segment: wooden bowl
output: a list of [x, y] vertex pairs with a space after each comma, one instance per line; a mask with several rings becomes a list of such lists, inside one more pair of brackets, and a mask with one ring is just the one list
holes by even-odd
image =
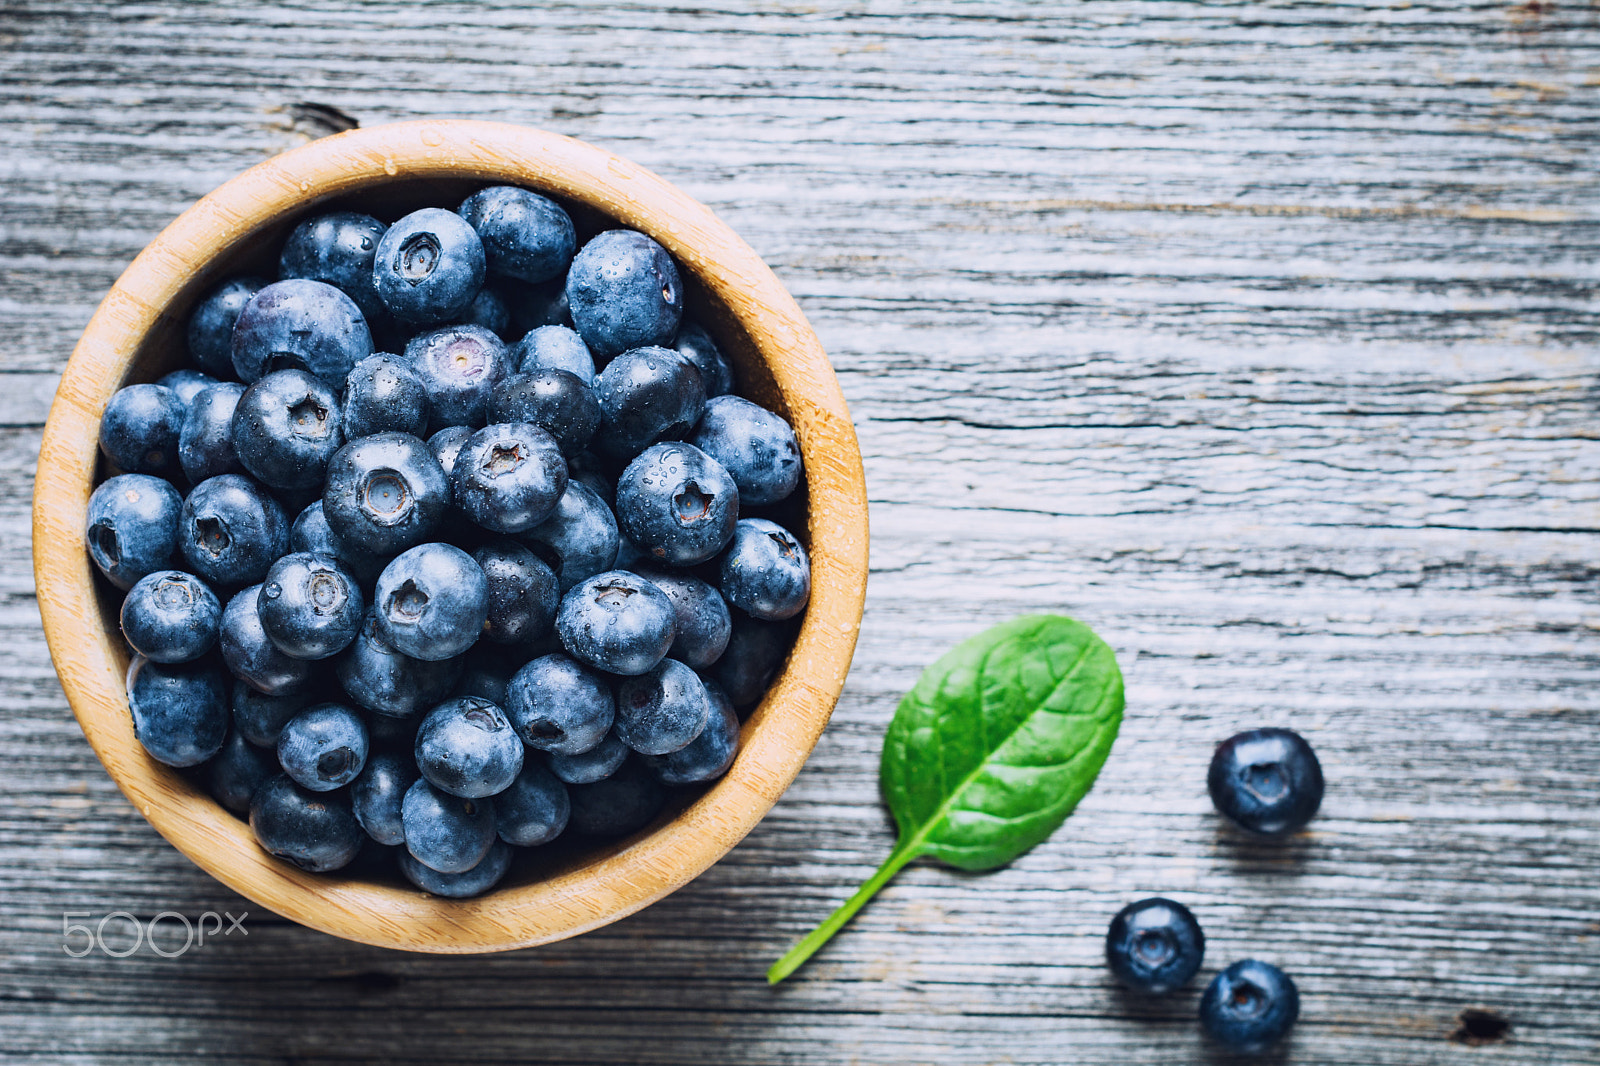
[[[831, 714], [850, 664], [862, 608], [867, 570], [867, 505], [859, 450], [846, 404], [824, 352], [797, 305], [753, 250], [705, 207], [659, 177], [602, 149], [546, 132], [497, 123], [436, 120], [359, 130], [317, 141], [264, 162], [222, 186], [181, 215], [133, 261], [94, 314], [63, 375], [44, 434], [34, 499], [34, 571], [45, 632], [67, 697], [92, 747], [124, 793], [167, 840], [226, 885], [264, 907], [313, 928], [361, 942], [412, 951], [469, 953], [511, 949], [559, 940], [616, 921], [677, 889], [721, 858], [762, 818], [799, 771]], [[542, 191], [569, 206], [582, 236], [614, 224], [642, 230], [663, 244], [682, 266], [690, 312], [706, 323], [735, 363], [743, 392], [785, 414], [797, 432], [806, 472], [805, 519], [813, 570], [812, 596], [788, 663], [743, 728], [741, 752], [728, 774], [691, 802], [631, 837], [529, 870], [519, 869], [488, 896], [461, 901], [436, 898], [403, 885], [305, 873], [264, 853], [248, 828], [178, 773], [151, 759], [135, 739], [123, 681], [129, 657], [117, 625], [116, 598], [94, 573], [83, 543], [88, 498], [97, 479], [99, 418], [113, 392], [126, 383], [151, 380], [181, 363], [184, 321], [195, 299], [220, 278], [249, 270], [271, 274], [276, 245], [299, 217], [331, 200], [390, 217], [423, 204], [452, 205], [483, 183], [518, 184]]]

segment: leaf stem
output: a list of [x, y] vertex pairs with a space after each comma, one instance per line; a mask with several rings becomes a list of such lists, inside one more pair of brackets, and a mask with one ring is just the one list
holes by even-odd
[[901, 842], [873, 875], [843, 904], [815, 929], [792, 948], [769, 969], [767, 976], [769, 984], [777, 984], [795, 971], [830, 939], [902, 868], [921, 853], [921, 841], [914, 840], [909, 842]]

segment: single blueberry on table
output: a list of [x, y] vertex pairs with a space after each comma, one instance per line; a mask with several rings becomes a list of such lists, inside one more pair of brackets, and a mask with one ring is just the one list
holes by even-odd
[[723, 776], [732, 764], [739, 750], [740, 728], [739, 719], [728, 697], [712, 682], [705, 682], [704, 688], [712, 707], [712, 713], [703, 731], [689, 744], [680, 750], [659, 756], [641, 756], [642, 760], [663, 783], [669, 785], [683, 785], [707, 782]]
[[245, 387], [237, 383], [229, 382], [215, 385], [201, 391], [190, 403], [179, 434], [178, 457], [184, 475], [193, 485], [222, 474], [243, 473], [245, 469], [233, 445], [232, 420], [240, 398], [245, 393]]
[[213, 591], [195, 576], [180, 571], [166, 570], [145, 575], [129, 592], [122, 605], [120, 619], [123, 634], [135, 651], [156, 662], [171, 663], [191, 661], [210, 651], [217, 642], [223, 608]]
[[249, 823], [261, 847], [270, 854], [309, 872], [326, 872], [344, 867], [356, 858], [366, 837], [354, 816], [347, 796], [339, 792], [314, 792], [301, 787], [284, 773], [261, 784], [256, 790], [250, 805]]
[[677, 442], [651, 445], [628, 465], [616, 486], [616, 513], [620, 532], [654, 559], [671, 566], [688, 567], [710, 560], [726, 546], [733, 537], [739, 513], [740, 494], [731, 476], [721, 465], [693, 445]]
[[458, 453], [451, 476], [453, 501], [479, 526], [497, 533], [515, 533], [530, 529], [551, 515], [567, 484], [567, 467], [552, 437], [540, 427], [526, 423], [494, 424], [474, 432]]
[[103, 414], [99, 429], [99, 449], [116, 466], [128, 473], [139, 473], [166, 477], [180, 473], [179, 440], [187, 409], [174, 390], [153, 383], [126, 386], [114, 393]]
[[261, 622], [258, 607], [262, 585], [257, 584], [236, 593], [224, 608], [219, 636], [219, 648], [223, 659], [231, 673], [266, 695], [287, 696], [303, 690], [312, 677], [312, 663], [285, 655], [269, 638]]
[[619, 532], [611, 509], [589, 486], [569, 478], [566, 488], [551, 515], [538, 525], [519, 535], [518, 539], [538, 553], [555, 572], [563, 593], [586, 579], [615, 568], [619, 543]]
[[549, 753], [546, 761], [550, 770], [559, 780], [569, 785], [591, 784], [605, 779], [616, 773], [628, 758], [631, 750], [611, 731], [596, 746], [587, 751], [575, 754]]
[[661, 785], [654, 775], [636, 761], [630, 760], [609, 777], [590, 784], [574, 785], [569, 788], [570, 811], [569, 828], [583, 836], [610, 838], [623, 836], [643, 828], [655, 818], [664, 805], [665, 795]]
[[237, 318], [243, 309], [257, 293], [269, 283], [266, 279], [251, 277], [227, 279], [205, 295], [191, 313], [186, 334], [190, 358], [199, 369], [221, 380], [233, 379], [235, 372], [232, 357], [232, 337]]
[[481, 635], [488, 613], [488, 586], [483, 571], [469, 554], [451, 545], [436, 542], [419, 545], [397, 556], [380, 574], [375, 591], [376, 629], [383, 640], [402, 654], [432, 662], [463, 654]]
[[488, 584], [488, 620], [482, 636], [486, 640], [503, 645], [527, 645], [551, 632], [560, 598], [560, 590], [554, 572], [529, 549], [511, 540], [500, 539], [481, 547], [472, 555], [483, 571]]
[[287, 551], [289, 523], [280, 505], [249, 477], [226, 473], [197, 484], [183, 502], [177, 529], [177, 542], [190, 569], [216, 588], [232, 588], [260, 582], [273, 562]]
[[729, 603], [756, 618], [771, 621], [792, 618], [804, 609], [810, 594], [810, 569], [808, 555], [794, 536], [777, 524], [765, 519], [740, 519], [737, 524], [732, 541], [720, 562], [720, 590]]
[[331, 556], [307, 552], [296, 552], [283, 556], [270, 568], [261, 587], [258, 609], [261, 623], [270, 640], [284, 653], [296, 659], [319, 660], [335, 656], [353, 641], [363, 621], [365, 606], [357, 581]]
[[1303, 827], [1317, 812], [1325, 790], [1322, 769], [1310, 745], [1298, 734], [1287, 729], [1263, 728], [1238, 734], [1218, 746], [1207, 774], [1208, 789], [1216, 809], [1242, 828], [1252, 832], [1269, 835], [1289, 834]]
[[264, 485], [280, 490], [310, 490], [323, 485], [329, 461], [342, 445], [341, 415], [334, 391], [318, 377], [300, 370], [283, 370], [267, 374], [251, 385], [237, 401], [231, 426], [233, 447], [241, 464]]
[[495, 797], [497, 829], [500, 838], [510, 845], [529, 847], [542, 845], [556, 839], [566, 827], [570, 814], [570, 802], [565, 784], [538, 762], [529, 759], [509, 786]]
[[570, 216], [554, 201], [525, 189], [507, 186], [497, 186], [481, 190], [466, 199], [457, 211], [478, 233], [484, 248], [487, 272], [491, 276], [508, 277], [535, 284], [558, 278], [566, 272], [576, 250], [576, 233]]
[[343, 569], [363, 585], [370, 586], [388, 560], [382, 555], [353, 548], [334, 532], [327, 523], [323, 501], [318, 499], [305, 508], [295, 519], [290, 529], [289, 540], [290, 551], [318, 553], [333, 557]]
[[523, 742], [530, 747], [564, 755], [580, 755], [597, 747], [610, 731], [616, 714], [612, 689], [606, 678], [561, 652], [538, 657], [522, 666], [511, 678], [505, 697], [506, 714]]
[[350, 440], [386, 431], [403, 432], [420, 438], [426, 435], [430, 417], [430, 403], [426, 389], [407, 361], [398, 356], [380, 353], [371, 356], [357, 364], [346, 378], [340, 398], [343, 437]]
[[777, 415], [739, 396], [721, 396], [707, 402], [702, 419], [688, 440], [726, 468], [738, 487], [741, 503], [747, 506], [764, 506], [776, 503], [790, 496], [798, 485], [802, 470], [800, 450], [791, 426]]
[[419, 779], [406, 792], [402, 801], [402, 820], [406, 846], [411, 856], [430, 869], [443, 873], [461, 873], [471, 869], [484, 859], [496, 839], [495, 813], [492, 800], [458, 797], [438, 789], [425, 779]]
[[694, 364], [701, 373], [708, 399], [728, 394], [734, 391], [734, 378], [731, 365], [709, 333], [697, 322], [685, 320], [681, 325], [677, 335], [671, 346], [680, 352]]
[[606, 672], [625, 675], [642, 675], [663, 660], [675, 637], [675, 613], [671, 600], [654, 585], [627, 571], [607, 571], [578, 584], [565, 595], [557, 614], [556, 630], [565, 648], [576, 659]]
[[1198, 922], [1187, 908], [1171, 900], [1153, 896], [1122, 908], [1110, 923], [1105, 946], [1107, 964], [1118, 982], [1133, 991], [1159, 995], [1173, 991], [1188, 982], [1200, 968], [1203, 960], [1205, 938]]
[[379, 633], [375, 609], [369, 611], [356, 638], [336, 662], [336, 673], [343, 688], [353, 701], [380, 716], [411, 718], [434, 706], [450, 692], [463, 672], [463, 661], [458, 657], [429, 661], [406, 656], [393, 648]]
[[305, 693], [271, 696], [260, 692], [242, 680], [235, 680], [232, 687], [231, 702], [234, 729], [253, 745], [274, 749], [285, 725], [310, 703]]
[[401, 808], [404, 795], [420, 776], [412, 758], [408, 752], [375, 752], [370, 755], [363, 769], [351, 787], [353, 813], [362, 827], [373, 840], [386, 845], [399, 845], [405, 842]]
[[373, 353], [372, 335], [359, 307], [349, 296], [331, 285], [312, 280], [292, 279], [269, 284], [260, 290], [239, 313], [232, 336], [232, 362], [239, 379], [248, 384], [276, 371], [295, 369], [313, 374], [332, 388], [340, 388], [352, 367]]
[[369, 735], [363, 718], [352, 709], [335, 703], [322, 703], [307, 708], [285, 725], [277, 745], [278, 760], [284, 771], [300, 786], [316, 792], [327, 792], [351, 783], [362, 772], [369, 750]]
[[618, 229], [602, 232], [587, 242], [574, 258], [567, 275], [566, 293], [574, 327], [594, 354], [606, 359], [632, 348], [668, 344], [677, 333], [683, 309], [683, 291], [677, 267], [665, 249], [650, 237], [635, 231]]
[[665, 659], [647, 673], [623, 679], [617, 687], [615, 733], [631, 749], [645, 755], [664, 755], [684, 748], [699, 736], [711, 718], [712, 705], [697, 674], [687, 666], [675, 660]]
[[249, 743], [236, 731], [230, 731], [221, 750], [205, 765], [207, 791], [227, 810], [242, 817], [247, 817], [252, 796], [259, 786], [279, 773], [279, 766], [271, 753]]
[[127, 590], [145, 575], [168, 567], [177, 547], [183, 499], [169, 482], [149, 475], [126, 474], [109, 478], [94, 490], [88, 503], [85, 539], [89, 555], [99, 571], [117, 588]]
[[601, 426], [592, 443], [592, 449], [603, 457], [624, 462], [658, 441], [682, 439], [689, 434], [702, 415], [705, 404], [705, 391], [698, 370], [675, 350], [661, 347], [646, 347], [631, 349], [613, 359], [598, 376], [596, 387], [601, 409]]
[[187, 410], [201, 392], [220, 383], [217, 379], [209, 375], [193, 369], [180, 369], [166, 374], [155, 383], [159, 386], [169, 388], [177, 397]]
[[279, 260], [279, 277], [309, 279], [335, 286], [351, 298], [369, 321], [379, 319], [385, 311], [375, 286], [373, 266], [378, 245], [385, 231], [384, 225], [374, 217], [354, 212], [331, 212], [301, 220], [285, 241]]
[[385, 307], [397, 319], [416, 328], [458, 320], [468, 310], [486, 275], [484, 246], [474, 229], [456, 213], [436, 208], [424, 208], [405, 216], [389, 227], [378, 244], [373, 268], [376, 290]]
[[650, 569], [639, 569], [638, 575], [662, 590], [674, 604], [676, 637], [668, 653], [669, 658], [678, 660], [697, 670], [706, 670], [721, 657], [728, 644], [732, 630], [731, 616], [726, 603], [719, 592], [711, 585], [687, 573], [675, 573]]
[[415, 743], [416, 764], [423, 776], [438, 789], [463, 798], [478, 799], [493, 796], [507, 788], [522, 768], [525, 749], [502, 709], [487, 700], [467, 697], [447, 701], [429, 712], [419, 728]]
[[1213, 979], [1200, 998], [1199, 1015], [1202, 1026], [1211, 1038], [1231, 1050], [1246, 1053], [1259, 1053], [1278, 1041], [1291, 1029], [1299, 1015], [1299, 995], [1294, 982], [1277, 967], [1254, 959], [1233, 963]]
[[127, 675], [127, 693], [136, 737], [151, 757], [171, 767], [195, 766], [214, 756], [222, 748], [228, 729], [229, 717], [226, 676], [212, 656], [186, 663], [161, 664], [138, 656], [130, 664]]
[[351, 441], [334, 454], [329, 463], [323, 498], [323, 515], [329, 527], [351, 550], [388, 556], [422, 543], [436, 533], [449, 508], [449, 485], [438, 459], [421, 438], [399, 432], [383, 432]]
[[795, 630], [791, 622], [770, 622], [752, 618], [740, 612], [731, 612], [732, 630], [727, 647], [710, 672], [711, 679], [723, 688], [736, 708], [742, 709], [754, 706], [763, 698], [782, 666], [793, 643]]
[[595, 360], [580, 336], [566, 325], [542, 325], [529, 331], [508, 350], [517, 373], [528, 374], [543, 370], [562, 370], [573, 374], [585, 386], [593, 387], [596, 376]]
[[466, 425], [476, 428], [486, 424], [490, 397], [501, 381], [511, 373], [510, 358], [503, 342], [491, 331], [477, 325], [451, 325], [419, 334], [406, 343], [404, 360], [428, 394], [430, 408], [430, 426], [436, 431], [450, 425]]
[[512, 849], [500, 840], [495, 840], [484, 858], [475, 866], [457, 873], [445, 873], [432, 869], [407, 852], [399, 853], [398, 862], [402, 874], [417, 888], [429, 894], [451, 899], [468, 898], [483, 894], [498, 884], [509, 870], [512, 859]]
[[488, 420], [498, 423], [530, 423], [546, 430], [555, 440], [563, 456], [569, 457], [584, 451], [599, 427], [601, 412], [594, 390], [569, 371], [557, 369], [538, 369], [509, 377], [500, 383], [491, 397]]

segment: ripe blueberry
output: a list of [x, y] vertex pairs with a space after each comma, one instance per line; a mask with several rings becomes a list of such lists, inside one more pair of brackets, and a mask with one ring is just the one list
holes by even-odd
[[430, 661], [409, 657], [394, 649], [379, 633], [375, 609], [369, 611], [356, 638], [336, 662], [336, 673], [346, 693], [359, 705], [381, 716], [410, 718], [435, 705], [449, 693], [461, 675], [463, 663], [459, 657]]
[[320, 378], [331, 388], [339, 388], [355, 364], [373, 353], [371, 330], [356, 303], [339, 289], [318, 281], [292, 278], [265, 286], [239, 311], [232, 337], [232, 365], [240, 380], [250, 384], [272, 372], [290, 369], [303, 370]]
[[211, 656], [190, 663], [158, 664], [141, 656], [131, 662], [127, 676], [127, 693], [136, 737], [153, 758], [171, 767], [197, 766], [217, 753], [225, 741], [229, 719], [226, 676]]
[[272, 754], [249, 743], [236, 731], [230, 731], [221, 750], [205, 766], [207, 791], [227, 810], [242, 817], [247, 816], [252, 796], [257, 788], [266, 781], [279, 773], [279, 767]]
[[262, 625], [269, 639], [285, 654], [298, 659], [321, 660], [339, 653], [353, 641], [364, 617], [364, 600], [354, 578], [331, 556], [298, 551], [282, 557], [270, 568], [261, 587], [258, 611]]
[[595, 575], [614, 568], [620, 541], [615, 518], [611, 509], [590, 487], [569, 477], [566, 488], [550, 516], [518, 537], [543, 558], [555, 570], [562, 593]]
[[615, 703], [610, 685], [604, 677], [566, 655], [558, 653], [537, 657], [520, 668], [512, 677], [506, 690], [505, 709], [514, 728], [527, 746], [564, 755], [579, 755], [595, 748], [611, 730], [615, 714]]
[[711, 681], [703, 685], [712, 709], [707, 725], [694, 740], [682, 749], [660, 756], [641, 756], [642, 760], [665, 785], [682, 785], [706, 782], [721, 777], [732, 764], [739, 748], [740, 722], [727, 696]]
[[740, 502], [746, 506], [766, 506], [787, 498], [798, 485], [802, 468], [799, 448], [791, 427], [779, 416], [747, 400], [734, 396], [722, 396], [708, 401], [701, 421], [689, 440], [726, 469], [738, 487]]
[[608, 778], [621, 769], [631, 750], [611, 731], [596, 746], [585, 752], [574, 754], [550, 753], [547, 758], [547, 766], [557, 778], [569, 785], [591, 784]]
[[484, 639], [503, 645], [527, 645], [551, 632], [560, 598], [560, 590], [554, 573], [530, 550], [511, 540], [500, 539], [481, 547], [472, 555], [483, 571], [488, 584], [488, 618], [483, 634]]
[[329, 463], [323, 498], [323, 513], [328, 526], [350, 549], [383, 555], [401, 552], [430, 538], [439, 527], [449, 505], [449, 489], [443, 468], [427, 444], [417, 437], [397, 432], [384, 432], [350, 441], [334, 455]]
[[488, 586], [483, 571], [468, 553], [445, 543], [424, 543], [401, 554], [388, 564], [378, 578], [375, 595], [376, 627], [383, 640], [404, 655], [436, 662], [462, 654], [480, 637], [488, 614]]
[[1191, 979], [1201, 966], [1204, 954], [1204, 935], [1198, 922], [1186, 907], [1170, 900], [1155, 897], [1128, 904], [1110, 922], [1105, 948], [1108, 967], [1121, 984], [1134, 991], [1159, 995], [1173, 991]]
[[426, 780], [421, 778], [408, 789], [402, 801], [402, 821], [407, 849], [418, 862], [440, 873], [461, 873], [473, 868], [487, 855], [496, 838], [494, 806], [491, 800], [458, 797], [438, 789]]
[[178, 544], [191, 569], [215, 588], [233, 588], [260, 582], [273, 562], [287, 551], [289, 524], [280, 505], [249, 478], [235, 473], [211, 478], [195, 486], [183, 503], [177, 530]]
[[413, 759], [408, 752], [377, 752], [370, 755], [363, 769], [351, 787], [352, 812], [367, 834], [378, 843], [391, 846], [403, 844], [405, 840], [401, 808], [404, 795], [420, 776]]
[[468, 309], [485, 279], [485, 254], [481, 240], [471, 226], [456, 213], [436, 208], [424, 208], [399, 219], [385, 232], [377, 248], [373, 267], [376, 291], [389, 312], [402, 322], [418, 328], [457, 320]]
[[676, 638], [668, 653], [669, 658], [678, 660], [697, 670], [706, 670], [721, 657], [728, 644], [732, 629], [731, 617], [726, 602], [714, 587], [686, 573], [677, 573], [641, 568], [636, 573], [663, 591], [674, 604]]
[[348, 798], [341, 792], [313, 792], [301, 787], [284, 773], [261, 783], [251, 799], [249, 822], [260, 845], [269, 853], [309, 872], [327, 872], [348, 865], [360, 851], [365, 836], [351, 809]]
[[215, 385], [200, 392], [189, 405], [179, 436], [178, 456], [185, 477], [193, 484], [224, 474], [245, 472], [233, 444], [232, 419], [240, 398], [245, 392], [245, 386], [230, 382]]
[[1217, 1042], [1234, 1051], [1257, 1054], [1282, 1038], [1294, 1024], [1299, 1014], [1299, 996], [1294, 982], [1277, 967], [1255, 960], [1244, 960], [1231, 965], [1213, 978], [1200, 999], [1199, 1015], [1203, 1028]]
[[609, 673], [638, 676], [652, 669], [666, 654], [675, 637], [675, 613], [670, 599], [660, 589], [634, 574], [624, 571], [607, 571], [578, 584], [565, 595], [557, 614], [556, 628], [564, 647], [574, 658]]
[[542, 845], [555, 839], [565, 828], [570, 815], [570, 802], [565, 785], [542, 765], [530, 760], [507, 788], [495, 797], [497, 830], [501, 839], [511, 845], [529, 847]]
[[685, 356], [700, 371], [708, 399], [731, 393], [734, 387], [734, 380], [731, 366], [711, 335], [697, 322], [684, 320], [671, 346]]
[[129, 592], [121, 607], [120, 622], [125, 638], [135, 651], [156, 662], [166, 663], [185, 662], [197, 659], [216, 644], [223, 608], [212, 590], [196, 577], [177, 570], [165, 570], [146, 575]]
[[320, 378], [301, 370], [283, 370], [267, 374], [250, 386], [238, 400], [231, 425], [233, 447], [240, 463], [261, 482], [277, 490], [307, 490], [323, 485], [329, 460], [343, 443], [339, 409], [333, 390]]
[[399, 866], [403, 875], [417, 888], [432, 895], [448, 898], [469, 898], [483, 893], [494, 887], [508, 872], [512, 858], [512, 849], [499, 839], [493, 841], [484, 858], [471, 868], [455, 873], [446, 873], [433, 869], [419, 861], [411, 853], [403, 852], [398, 857]]
[[268, 283], [264, 278], [242, 277], [224, 281], [205, 295], [195, 307], [188, 322], [186, 336], [191, 360], [203, 371], [219, 379], [231, 379], [235, 374], [232, 358], [232, 337], [237, 318], [245, 306]]
[[432, 330], [413, 337], [406, 345], [404, 359], [427, 393], [430, 406], [430, 425], [436, 430], [452, 425], [482, 426], [486, 424], [490, 397], [503, 378], [510, 374], [510, 360], [503, 342], [489, 330], [476, 325], [453, 325]]
[[573, 259], [566, 279], [566, 295], [575, 329], [597, 356], [608, 358], [635, 347], [668, 344], [678, 331], [683, 307], [682, 287], [676, 265], [662, 246], [641, 232], [617, 229], [604, 232], [589, 240]]
[[279, 261], [279, 277], [309, 279], [335, 286], [351, 298], [369, 321], [380, 319], [385, 311], [374, 284], [373, 265], [378, 244], [386, 230], [383, 224], [371, 216], [353, 212], [331, 212], [302, 220], [286, 239]]
[[515, 375], [504, 380], [492, 395], [489, 408], [489, 421], [500, 423], [531, 423], [545, 430], [554, 438], [563, 456], [570, 457], [584, 450], [599, 427], [601, 412], [594, 390], [569, 371], [545, 368]]
[[219, 635], [219, 649], [229, 671], [261, 692], [270, 695], [288, 695], [303, 690], [312, 675], [312, 663], [285, 655], [268, 637], [260, 619], [258, 605], [262, 586], [258, 584], [246, 588], [233, 596], [224, 609]]
[[508, 351], [518, 373], [527, 374], [542, 370], [563, 370], [575, 375], [583, 385], [590, 387], [594, 385], [596, 374], [594, 359], [581, 337], [572, 329], [561, 325], [543, 325], [531, 330]]
[[580, 835], [606, 838], [622, 836], [642, 828], [655, 818], [664, 804], [665, 795], [656, 777], [636, 762], [630, 761], [609, 777], [591, 784], [575, 785], [569, 788], [571, 811], [569, 826]]
[[457, 211], [476, 231], [482, 241], [488, 275], [514, 278], [529, 283], [545, 282], [564, 274], [572, 260], [576, 245], [576, 233], [571, 219], [563, 209], [550, 199], [522, 188], [499, 186], [484, 189], [467, 198]]
[[447, 701], [429, 712], [419, 728], [415, 742], [416, 763], [423, 776], [438, 789], [471, 800], [493, 796], [507, 788], [523, 766], [524, 748], [501, 708], [486, 700], [467, 697]]
[[772, 621], [792, 618], [804, 609], [810, 593], [810, 569], [808, 556], [794, 536], [777, 524], [765, 519], [741, 519], [737, 524], [732, 541], [720, 562], [720, 590], [729, 603], [757, 618]]
[[1208, 770], [1207, 785], [1216, 809], [1247, 831], [1280, 836], [1301, 829], [1315, 814], [1323, 797], [1324, 783], [1321, 767], [1310, 745], [1298, 734], [1286, 729], [1266, 728], [1242, 732], [1219, 745]]
[[498, 533], [518, 533], [538, 525], [553, 512], [569, 480], [566, 464], [553, 438], [542, 428], [528, 423], [493, 424], [475, 432], [459, 451], [451, 476], [453, 501], [478, 525]]
[[598, 376], [596, 387], [601, 409], [601, 427], [593, 441], [593, 451], [616, 461], [626, 461], [657, 441], [680, 439], [688, 435], [702, 414], [706, 396], [698, 370], [680, 353], [664, 347], [644, 347], [630, 350], [614, 358]]
[[356, 779], [364, 767], [370, 744], [367, 728], [361, 716], [351, 709], [335, 703], [324, 703], [307, 708], [285, 725], [277, 745], [278, 760], [284, 770], [298, 785], [316, 792], [327, 792], [350, 783]]
[[118, 589], [130, 589], [142, 576], [167, 567], [177, 546], [183, 500], [169, 482], [149, 475], [128, 474], [111, 477], [92, 492], [87, 509], [86, 540], [90, 558], [101, 572]]
[[103, 414], [99, 430], [99, 448], [112, 463], [126, 472], [163, 476], [176, 475], [180, 469], [178, 445], [187, 408], [175, 392], [163, 386], [151, 384], [139, 384], [125, 387], [114, 393]]
[[624, 678], [617, 687], [615, 733], [627, 746], [644, 755], [664, 755], [682, 749], [699, 736], [711, 718], [712, 705], [698, 676], [693, 670], [676, 660], [666, 659], [642, 675]]
[[385, 431], [403, 432], [418, 437], [425, 437], [430, 417], [430, 401], [422, 382], [401, 357], [380, 353], [364, 359], [353, 368], [344, 383], [340, 399], [343, 435], [347, 441]]
[[714, 557], [733, 539], [741, 498], [732, 478], [720, 464], [692, 445], [676, 442], [652, 445], [630, 463], [618, 481], [616, 491], [616, 513], [620, 532], [656, 560], [678, 567], [690, 567]]

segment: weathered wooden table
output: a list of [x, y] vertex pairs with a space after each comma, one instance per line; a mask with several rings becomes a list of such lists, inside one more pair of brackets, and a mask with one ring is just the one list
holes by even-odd
[[[1193, 906], [1209, 936], [1206, 972], [1246, 955], [1281, 963], [1301, 984], [1304, 1017], [1279, 1062], [1378, 1064], [1600, 1062], [1600, 563], [1600, 367], [1594, 349], [1600, 226], [1600, 16], [1579, 0], [1479, 3], [732, 3], [710, 8], [640, 3], [85, 3], [9, 0], [0, 14], [0, 774], [0, 1059], [8, 1062], [1185, 1063], [1212, 1061], [1193, 1021], [1199, 984], [1158, 1003], [1119, 995], [1100, 962], [1106, 921], [1124, 902], [1159, 891]], [[29, 566], [28, 511], [36, 446], [55, 378], [101, 294], [142, 245], [190, 202], [256, 160], [352, 119], [366, 125], [421, 115], [489, 117], [557, 129], [631, 156], [711, 204], [766, 257], [800, 300], [832, 355], [862, 435], [873, 509], [873, 575], [855, 668], [833, 722], [800, 779], [759, 829], [700, 881], [628, 921], [557, 946], [488, 958], [421, 958], [350, 945], [281, 921], [225, 891], [161, 841], [104, 776], [63, 703], [38, 626]], [[989, 623], [1038, 608], [1066, 611], [1095, 625], [1116, 646], [1129, 682], [1127, 723], [1096, 790], [1051, 842], [991, 876], [912, 867], [795, 980], [769, 990], [763, 968], [872, 870], [893, 840], [875, 791], [878, 742], [900, 694], [938, 652]], [[1302, 729], [1322, 753], [1330, 791], [1312, 830], [1283, 846], [1246, 842], [1217, 823], [1202, 783], [1213, 742], [1258, 723]], [[68, 957], [62, 921], [249, 910], [245, 929], [179, 956]]]

